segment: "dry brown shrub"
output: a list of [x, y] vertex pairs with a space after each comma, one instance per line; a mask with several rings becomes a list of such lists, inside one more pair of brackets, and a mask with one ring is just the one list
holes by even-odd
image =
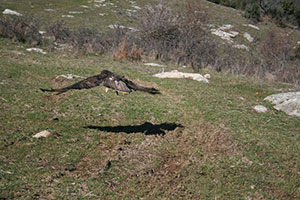
[[120, 42], [118, 47], [116, 51], [113, 54], [113, 59], [118, 60], [124, 59], [128, 59], [128, 50], [126, 48], [126, 40], [124, 37], [121, 42]]
[[141, 61], [142, 59], [143, 49], [141, 48], [137, 48], [137, 47], [134, 43], [131, 50], [131, 51], [128, 57], [129, 60], [132, 61]]
[[143, 52], [143, 49], [141, 48], [137, 48], [136, 44], [133, 44], [131, 48], [131, 50], [129, 50], [128, 44], [126, 38], [124, 37], [120, 43], [117, 49], [113, 54], [113, 59], [116, 60], [120, 60], [125, 59], [131, 61], [141, 61]]

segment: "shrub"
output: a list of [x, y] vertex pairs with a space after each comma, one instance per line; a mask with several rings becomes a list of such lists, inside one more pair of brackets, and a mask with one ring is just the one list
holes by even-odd
[[65, 27], [64, 26], [64, 21], [60, 20], [51, 25], [47, 26], [46, 31], [47, 35], [53, 37], [54, 39], [54, 41], [62, 40], [63, 41], [70, 37], [71, 33], [69, 29]]
[[[274, 30], [270, 30], [265, 40], [261, 41], [259, 45], [260, 51], [264, 58], [264, 64], [263, 62], [264, 71], [267, 71], [276, 75], [277, 79], [282, 81], [289, 82], [293, 82], [292, 74], [296, 75], [297, 73], [294, 68], [291, 68], [292, 62], [300, 62], [296, 58], [296, 52], [294, 48], [293, 49], [294, 45], [292, 41], [289, 37], [281, 35]], [[285, 76], [288, 74], [288, 71], [291, 71], [289, 76]], [[291, 77], [288, 80], [287, 77]]]
[[260, 21], [260, 9], [257, 3], [255, 3], [247, 5], [244, 13], [243, 16], [250, 19], [254, 22], [256, 22]]
[[0, 19], [0, 36], [3, 37], [10, 38], [21, 42], [30, 44], [34, 45], [38, 45], [42, 43], [43, 40], [41, 35], [39, 32], [40, 25], [39, 24], [36, 20], [31, 17], [6, 16], [1, 16]]
[[176, 12], [172, 11], [167, 4], [160, 4], [149, 6], [145, 9], [139, 17], [139, 33], [137, 37], [139, 46], [143, 48], [146, 54], [153, 55], [156, 59], [160, 59], [166, 62], [170, 61], [179, 64], [181, 63], [186, 64], [190, 64], [196, 70], [198, 70], [209, 63], [213, 63], [213, 57], [215, 53], [215, 42], [211, 39], [209, 37], [205, 30], [206, 18], [206, 14], [202, 6], [199, 1], [189, 1], [184, 4], [184, 9]]
[[133, 44], [130, 51], [130, 47], [128, 47], [125, 36], [120, 43], [117, 49], [114, 53], [113, 55], [113, 59], [121, 60], [124, 59], [131, 61], [141, 61], [143, 52], [142, 48], [137, 48], [136, 44]]

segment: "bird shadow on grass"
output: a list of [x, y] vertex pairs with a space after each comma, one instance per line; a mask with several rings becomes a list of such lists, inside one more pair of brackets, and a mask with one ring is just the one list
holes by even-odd
[[86, 126], [83, 128], [91, 129], [95, 129], [100, 131], [117, 133], [124, 132], [128, 134], [137, 133], [143, 133], [146, 135], [164, 135], [167, 133], [164, 131], [170, 131], [174, 130], [178, 127], [184, 127], [183, 125], [174, 123], [169, 123], [153, 124], [149, 122], [146, 122], [140, 125], [117, 126], [95, 126], [89, 125], [91, 126]]

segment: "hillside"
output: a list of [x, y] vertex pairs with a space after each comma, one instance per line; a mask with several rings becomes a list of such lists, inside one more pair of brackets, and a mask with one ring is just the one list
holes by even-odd
[[[298, 86], [246, 76], [240, 76], [208, 69], [200, 69], [200, 74], [209, 73], [211, 77], [209, 84], [187, 79], [160, 79], [152, 76], [162, 70], [161, 67], [145, 66], [145, 62], [156, 62], [166, 65], [163, 70], [168, 71], [176, 69], [185, 72], [194, 72], [189, 64], [185, 67], [143, 56], [141, 61], [129, 61], [125, 59], [113, 59], [112, 52], [100, 54], [90, 53], [83, 54], [66, 49], [58, 50], [38, 45], [46, 54], [25, 50], [37, 46], [0, 37], [0, 199], [300, 199], [300, 162], [299, 158], [300, 146], [300, 127], [299, 118], [289, 116], [282, 112], [274, 109], [271, 104], [263, 100], [267, 95], [288, 91], [296, 91]], [[102, 1], [76, 0], [68, 1], [56, 0], [46, 4], [41, 0], [19, 1], [2, 0], [0, 7], [1, 11], [8, 8], [25, 15], [33, 15], [45, 25], [63, 18], [67, 27], [74, 30], [82, 25], [89, 27], [98, 27], [105, 32], [111, 30], [107, 25], [118, 24], [130, 27], [137, 27], [126, 11], [142, 9], [150, 1]], [[270, 29], [283, 33], [291, 33], [295, 42], [299, 35], [299, 31], [278, 28], [270, 22], [255, 24], [260, 30], [243, 25], [251, 23], [243, 18], [238, 11], [204, 1], [204, 6], [208, 14], [207, 23], [212, 25], [211, 29], [216, 29], [227, 24], [233, 25], [232, 31], [238, 31], [239, 35], [232, 39], [234, 44], [243, 44], [249, 46], [249, 50], [232, 48], [234, 53], [245, 57], [260, 56], [256, 42], [250, 43], [242, 36], [246, 32], [255, 37], [255, 41], [262, 41]], [[38, 88], [57, 88], [67, 86], [82, 79], [99, 73], [103, 68], [125, 76], [139, 84], [159, 89], [162, 94], [153, 96], [143, 92], [134, 92], [129, 95], [117, 95], [111, 90], [106, 93], [103, 86], [88, 90], [72, 91], [59, 95], [43, 93]], [[211, 36], [224, 44], [216, 47], [221, 58], [225, 50], [231, 48], [232, 44], [225, 42], [216, 35]], [[258, 113], [253, 110], [254, 105], [265, 105], [269, 110], [265, 113]], [[51, 136], [44, 138], [33, 138], [35, 134], [45, 130], [49, 131]], [[180, 2], [175, 0], [169, 2], [175, 9]], [[70, 79], [59, 76], [68, 74], [77, 75]], [[74, 15], [74, 17], [62, 17], [62, 15]]]

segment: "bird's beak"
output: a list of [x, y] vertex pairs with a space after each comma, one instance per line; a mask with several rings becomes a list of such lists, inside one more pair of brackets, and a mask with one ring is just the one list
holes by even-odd
[[105, 88], [105, 89], [106, 94], [109, 90], [109, 88]]

